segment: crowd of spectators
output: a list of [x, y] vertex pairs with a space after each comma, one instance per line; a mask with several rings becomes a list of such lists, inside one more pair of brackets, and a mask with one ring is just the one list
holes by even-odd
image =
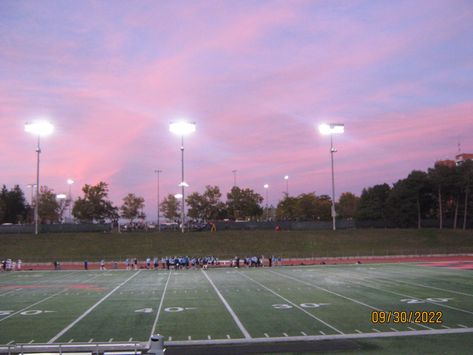
[[15, 261], [9, 258], [1, 261], [0, 271], [20, 271], [22, 267], [22, 261], [21, 259], [17, 259], [19, 260], [15, 262]]

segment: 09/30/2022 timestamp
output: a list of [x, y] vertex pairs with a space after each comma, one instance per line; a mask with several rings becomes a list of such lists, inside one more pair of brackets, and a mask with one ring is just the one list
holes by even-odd
[[371, 314], [371, 322], [374, 324], [389, 324], [387, 323], [398, 324], [412, 323], [423, 324], [443, 324], [443, 311], [372, 311]]

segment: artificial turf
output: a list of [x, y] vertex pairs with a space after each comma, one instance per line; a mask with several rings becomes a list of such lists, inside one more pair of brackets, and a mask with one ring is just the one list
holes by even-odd
[[[153, 332], [163, 334], [168, 343], [193, 340], [285, 338], [312, 336], [346, 336], [359, 334], [362, 338], [348, 340], [357, 346], [337, 349], [348, 354], [360, 352], [377, 354], [408, 353], [445, 353], [466, 354], [471, 351], [471, 341], [458, 341], [472, 338], [473, 326], [473, 282], [471, 271], [402, 264], [373, 264], [300, 267], [291, 267], [196, 270], [85, 271], [15, 272], [0, 274], [0, 343], [40, 342], [139, 341], [146, 341]], [[403, 322], [373, 323], [371, 319], [372, 311], [429, 311], [442, 312], [442, 323]], [[469, 334], [443, 334], [424, 336], [420, 335], [379, 338], [377, 334], [404, 334], [432, 330], [444, 332], [461, 330]]]

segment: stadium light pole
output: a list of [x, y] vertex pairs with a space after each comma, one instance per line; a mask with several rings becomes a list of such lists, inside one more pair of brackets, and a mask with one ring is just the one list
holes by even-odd
[[161, 230], [160, 225], [160, 173], [162, 173], [162, 170], [155, 169], [157, 170], [153, 171], [157, 174], [157, 219], [158, 231], [160, 231]]
[[33, 122], [27, 122], [24, 127], [25, 131], [37, 137], [37, 146], [36, 151], [37, 155], [36, 180], [36, 199], [34, 215], [35, 223], [35, 235], [39, 235], [39, 230], [38, 226], [39, 220], [38, 210], [39, 200], [39, 182], [40, 160], [40, 155], [41, 151], [40, 144], [40, 137], [50, 135], [54, 130], [54, 126], [50, 123], [46, 121], [37, 121]]
[[331, 166], [332, 188], [332, 202], [331, 211], [333, 227], [334, 232], [336, 229], [336, 221], [335, 198], [335, 188], [334, 165], [334, 153], [338, 151], [333, 146], [333, 134], [340, 134], [344, 133], [344, 124], [335, 123], [325, 124], [326, 123], [319, 125], [319, 130], [320, 134], [325, 135], [330, 135], [331, 145], [330, 154], [331, 152]]
[[72, 220], [72, 185], [74, 184], [74, 180], [70, 178], [66, 180], [69, 187], [68, 195], [69, 205], [69, 222], [73, 221]]
[[34, 198], [33, 196], [34, 190], [34, 189], [36, 186], [36, 184], [27, 184], [27, 187], [30, 188], [31, 188], [31, 205], [32, 207], [34, 200], [33, 202]]
[[268, 205], [269, 199], [269, 186], [270, 185], [266, 184], [262, 187], [264, 187], [266, 191], [266, 202], [267, 218], [267, 222], [269, 219], [269, 209]]
[[181, 231], [184, 232], [185, 230], [185, 192], [184, 190], [187, 184], [185, 183], [184, 174], [184, 136], [192, 133], [196, 131], [196, 126], [195, 122], [178, 121], [180, 122], [171, 122], [169, 126], [169, 130], [173, 133], [181, 136], [181, 182], [179, 185], [181, 188], [182, 199], [181, 204]]
[[286, 194], [288, 198], [289, 196], [289, 177], [290, 176], [286, 175], [285, 174], [284, 179], [286, 182]]

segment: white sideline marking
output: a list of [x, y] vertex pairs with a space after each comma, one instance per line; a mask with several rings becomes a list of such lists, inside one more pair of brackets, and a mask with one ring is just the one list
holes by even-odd
[[9, 318], [26, 310], [27, 310], [32, 307], [48, 300], [66, 291], [68, 289], [66, 288], [64, 289], [39, 301], [11, 314], [1, 319], [0, 318], [0, 322], [1, 322]]
[[227, 310], [231, 315], [233, 319], [246, 339], [251, 339], [251, 337], [249, 333], [243, 325], [233, 310], [225, 299], [220, 292], [208, 275], [206, 271], [205, 273], [201, 268], [201, 271], [207, 279], [212, 286], [222, 302], [225, 306]]
[[464, 328], [468, 328], [468, 327], [462, 324], [458, 324], [458, 326]]
[[22, 290], [20, 289], [15, 289], [8, 291], [1, 294], [0, 295], [0, 296], [4, 296], [14, 292], [18, 290]]
[[169, 342], [168, 345], [208, 345], [241, 344], [269, 343], [286, 342], [314, 341], [323, 340], [350, 339], [382, 338], [391, 337], [423, 336], [424, 335], [452, 334], [473, 333], [473, 328], [457, 328], [453, 329], [440, 329], [424, 330], [388, 332], [371, 333], [337, 334], [325, 335], [307, 336], [275, 337], [271, 338], [265, 333], [266, 338], [261, 338], [243, 339], [243, 338], [228, 340], [229, 339], [211, 340], [212, 341], [207, 340], [181, 341], [177, 341]]
[[69, 330], [90, 313], [104, 301], [123, 285], [136, 276], [142, 271], [140, 270], [139, 270], [116, 287], [102, 298], [75, 320], [55, 336], [48, 341], [48, 343], [52, 343], [55, 341]]
[[243, 273], [239, 272], [240, 274], [241, 275], [259, 285], [268, 291], [289, 303], [295, 307], [308, 315], [314, 319], [318, 320], [320, 322], [340, 334], [343, 334], [343, 332], [326, 322], [309, 312], [305, 309], [301, 307], [293, 302], [282, 296], [276, 292], [250, 277]]
[[301, 331], [301, 333], [303, 336], [307, 336], [307, 334], [305, 332]]
[[152, 328], [150, 337], [154, 334], [159, 318], [159, 317], [162, 307], [165, 295], [168, 285], [169, 281], [171, 276], [172, 270], [170, 270], [168, 276], [163, 292], [161, 298], [160, 303], [158, 308], [156, 317]]

